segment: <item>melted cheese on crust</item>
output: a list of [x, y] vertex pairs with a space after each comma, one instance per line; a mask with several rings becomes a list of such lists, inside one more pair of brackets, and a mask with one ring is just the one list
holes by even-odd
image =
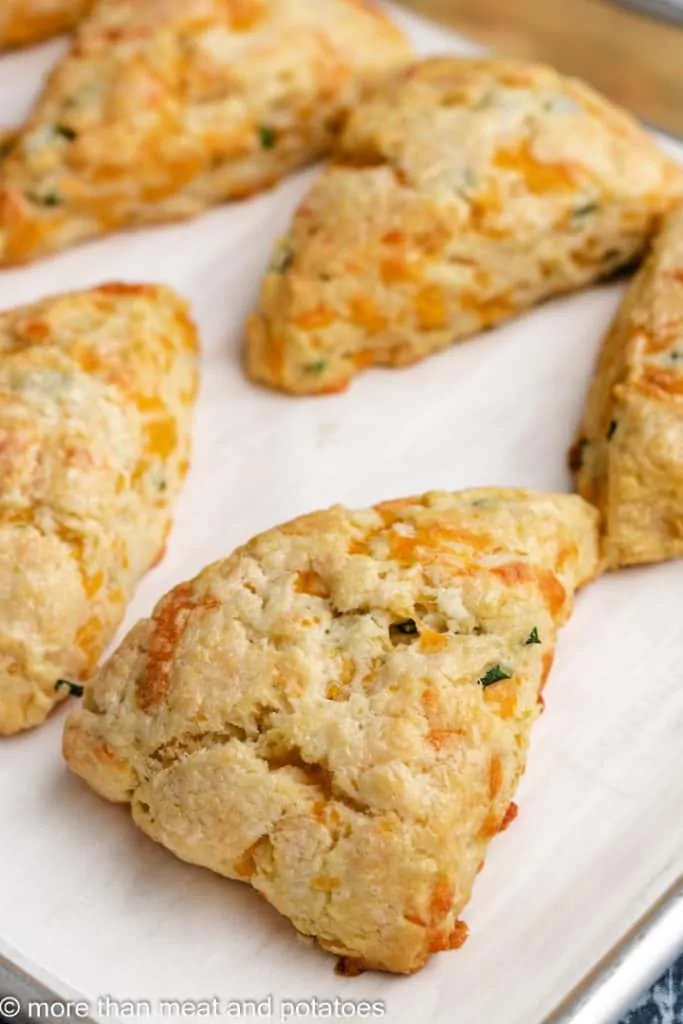
[[607, 564], [612, 568], [634, 563], [653, 562], [683, 556], [683, 208], [671, 214], [653, 245], [651, 254], [632, 283], [603, 346], [582, 424], [571, 455], [578, 491], [600, 508], [603, 517], [604, 549]]
[[315, 183], [297, 213], [288, 236], [280, 243], [262, 287], [260, 306], [247, 327], [247, 367], [252, 378], [294, 393], [337, 391], [345, 387], [356, 372], [372, 364], [403, 365], [490, 326], [554, 294], [584, 286], [638, 257], [662, 214], [683, 189], [682, 170], [657, 148], [635, 121], [582, 84], [546, 68], [512, 61], [443, 58], [423, 61], [355, 108], [337, 147], [337, 159]]
[[188, 466], [190, 416], [196, 388], [196, 335], [184, 304], [171, 292], [161, 287], [111, 284], [85, 292], [57, 297], [0, 315], [0, 734], [7, 734], [40, 723], [56, 703], [70, 694], [67, 687], [54, 688], [58, 678], [77, 680], [89, 674], [119, 624], [138, 580], [161, 554], [170, 523], [170, 510]]
[[356, 513], [340, 507], [306, 516], [267, 532], [170, 592], [130, 634], [88, 688], [83, 708], [68, 719], [63, 745], [68, 764], [105, 798], [130, 803], [137, 825], [183, 859], [250, 883], [300, 930], [362, 966], [397, 972], [417, 971], [432, 953], [461, 944], [466, 931], [459, 919], [492, 836], [515, 815], [510, 804], [525, 761], [531, 727], [540, 710], [540, 693], [551, 666], [557, 629], [570, 615], [574, 590], [597, 571], [597, 512], [578, 497], [483, 489], [403, 499]]
[[154, 0], [142, 4], [128, 0], [99, 0], [76, 34], [71, 51], [53, 73], [14, 150], [0, 173], [0, 264], [19, 263], [120, 228], [193, 216], [210, 205], [261, 190], [329, 149], [342, 114], [356, 101], [366, 86], [407, 60], [407, 43], [380, 11], [358, 0]]

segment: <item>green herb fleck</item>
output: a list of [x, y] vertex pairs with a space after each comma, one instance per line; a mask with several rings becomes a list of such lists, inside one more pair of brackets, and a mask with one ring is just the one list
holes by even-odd
[[589, 215], [597, 211], [598, 207], [597, 201], [590, 200], [573, 209], [573, 218], [581, 218]]
[[74, 141], [77, 137], [77, 132], [69, 126], [64, 124], [59, 123], [54, 126], [55, 135], [56, 134], [69, 141]]
[[524, 645], [530, 645], [541, 644], [542, 642], [539, 637], [538, 631], [537, 627], [534, 627], [526, 640]]
[[407, 644], [412, 642], [420, 636], [420, 632], [414, 619], [410, 618], [389, 625], [389, 633], [392, 644], [395, 646], [399, 644]]
[[101, 95], [105, 86], [101, 78], [89, 82], [76, 90], [77, 91], [63, 100], [61, 105], [63, 109], [71, 109], [82, 105], [90, 101], [95, 99]]
[[320, 359], [316, 361], [305, 366], [305, 372], [310, 373], [317, 374], [321, 373], [326, 369], [327, 363], [325, 359]]
[[456, 188], [456, 192], [459, 194], [461, 198], [467, 202], [471, 202], [471, 192], [477, 188], [479, 180], [477, 174], [469, 168], [465, 168], [462, 177], [462, 181], [460, 187]]
[[49, 191], [44, 193], [27, 193], [27, 198], [31, 201], [37, 204], [48, 207], [54, 207], [62, 205], [64, 201], [58, 193], [53, 191]]
[[262, 148], [269, 151], [275, 147], [277, 140], [277, 136], [275, 131], [271, 126], [262, 125], [259, 129], [259, 137]]
[[65, 679], [58, 679], [55, 684], [55, 691], [61, 686], [65, 686], [68, 687], [70, 696], [82, 697], [84, 692], [84, 686], [77, 684]]
[[512, 678], [512, 671], [498, 664], [491, 668], [478, 680], [478, 684], [485, 688], [498, 682], [503, 680]]
[[155, 466], [150, 473], [150, 482], [154, 488], [160, 492], [165, 492], [168, 486], [163, 466]]
[[617, 425], [618, 425], [616, 420], [612, 420], [609, 426], [606, 436], [606, 440], [609, 441], [612, 439], [617, 429]]
[[545, 110], [563, 114], [571, 114], [575, 113], [580, 109], [577, 103], [565, 96], [559, 95], [555, 95], [547, 99], [543, 104], [543, 109]]
[[471, 109], [477, 111], [487, 109], [493, 105], [494, 98], [494, 94], [491, 90], [482, 94], [476, 102], [472, 105]]
[[275, 273], [284, 274], [293, 264], [295, 258], [294, 251], [289, 247], [283, 244], [276, 252], [271, 262], [270, 269]]
[[673, 350], [670, 354], [669, 358], [670, 358], [671, 362], [683, 361], [683, 351], [679, 350]]

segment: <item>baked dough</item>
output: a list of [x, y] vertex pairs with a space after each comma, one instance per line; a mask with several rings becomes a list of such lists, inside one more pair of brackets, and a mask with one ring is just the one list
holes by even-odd
[[151, 619], [139, 622], [87, 689], [84, 706], [67, 720], [63, 747], [70, 767], [109, 801], [130, 802], [137, 825], [180, 857], [231, 878], [246, 880], [301, 931], [360, 967], [407, 973], [421, 968], [431, 953], [461, 944], [467, 931], [459, 919], [491, 837], [512, 817], [511, 799], [524, 766], [530, 729], [540, 710], [540, 691], [551, 666], [557, 627], [569, 617], [574, 589], [591, 578], [597, 569], [597, 512], [578, 497], [480, 488], [460, 493], [432, 493], [354, 512], [340, 507], [308, 515], [263, 534], [162, 598]]
[[570, 457], [579, 492], [599, 507], [603, 518], [603, 546], [607, 565], [612, 568], [635, 563], [652, 562], [683, 556], [683, 207], [669, 217], [648, 258], [631, 285], [604, 343], [587, 403], [584, 420]]
[[214, 204], [261, 190], [328, 150], [344, 110], [358, 99], [363, 87], [407, 60], [407, 42], [381, 11], [361, 0], [139, 0], [98, 0], [77, 32], [70, 52], [53, 73], [0, 177], [0, 264], [20, 263], [120, 228], [189, 217]]
[[17, 129], [11, 128], [0, 128], [0, 164], [7, 158], [18, 141], [19, 133]]
[[582, 84], [546, 68], [514, 61], [444, 58], [422, 61], [355, 109], [340, 139], [336, 160], [314, 185], [298, 211], [288, 236], [278, 245], [262, 288], [260, 306], [247, 327], [247, 366], [253, 379], [295, 393], [343, 390], [354, 373], [372, 364], [401, 366], [492, 325], [548, 297], [592, 282], [637, 258], [675, 191], [682, 195], [683, 174], [632, 119]]
[[15, 47], [37, 42], [62, 32], [72, 29], [85, 14], [91, 5], [92, 0], [3, 0], [0, 9], [0, 49]]
[[89, 674], [117, 627], [139, 578], [161, 554], [170, 524], [170, 509], [187, 468], [190, 417], [196, 386], [196, 335], [185, 306], [172, 292], [160, 287], [114, 284], [50, 299], [0, 315], [0, 734], [10, 734], [41, 723], [56, 703], [70, 694], [71, 684]]

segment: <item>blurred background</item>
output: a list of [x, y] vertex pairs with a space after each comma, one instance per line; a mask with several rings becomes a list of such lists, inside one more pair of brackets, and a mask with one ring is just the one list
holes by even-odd
[[548, 62], [565, 72], [582, 77], [656, 127], [683, 138], [683, 0], [403, 0], [406, 6], [425, 16], [435, 19], [502, 53]]

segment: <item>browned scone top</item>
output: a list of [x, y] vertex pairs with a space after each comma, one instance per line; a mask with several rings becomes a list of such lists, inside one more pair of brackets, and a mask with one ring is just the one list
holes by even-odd
[[0, 264], [20, 263], [121, 228], [189, 217], [214, 204], [261, 190], [330, 149], [342, 116], [368, 86], [408, 60], [408, 42], [379, 8], [359, 0], [128, 0], [98, 0], [75, 34], [71, 50], [56, 68], [0, 174]]
[[0, 315], [0, 734], [10, 734], [41, 723], [55, 704], [69, 695], [71, 685], [89, 674], [118, 626], [139, 579], [161, 555], [171, 522], [171, 510], [188, 467], [190, 422], [197, 383], [196, 333], [184, 303], [167, 288], [144, 285], [109, 284], [86, 291], [54, 297]]
[[675, 194], [683, 194], [682, 169], [658, 148], [636, 121], [583, 84], [547, 68], [510, 60], [477, 60], [451, 57], [423, 60], [354, 108], [339, 142], [335, 161], [313, 185], [276, 251], [262, 286], [259, 306], [247, 328], [247, 368], [253, 379], [298, 394], [341, 390], [358, 371], [372, 364], [404, 365], [511, 316], [552, 295], [586, 285], [638, 257]]
[[479, 488], [459, 493], [432, 493], [354, 511], [339, 507], [311, 514], [264, 533], [163, 597], [150, 619], [139, 622], [87, 689], [83, 708], [68, 718], [63, 746], [69, 765], [106, 799], [128, 803], [140, 828], [185, 860], [250, 883], [299, 929], [357, 966], [407, 973], [420, 969], [432, 953], [462, 944], [467, 930], [459, 919], [491, 839], [515, 814], [511, 802], [526, 759], [530, 730], [541, 708], [540, 692], [552, 665], [557, 629], [569, 617], [575, 589], [597, 572], [597, 511], [577, 496]]
[[683, 207], [670, 215], [654, 242], [651, 253], [630, 286], [602, 348], [581, 427], [570, 456], [578, 491], [600, 509], [603, 523], [603, 545], [606, 562], [612, 568], [635, 563], [652, 562], [683, 556]]
[[40, 41], [62, 32], [72, 29], [91, 7], [93, 0], [2, 0], [0, 7], [0, 49], [22, 46]]

